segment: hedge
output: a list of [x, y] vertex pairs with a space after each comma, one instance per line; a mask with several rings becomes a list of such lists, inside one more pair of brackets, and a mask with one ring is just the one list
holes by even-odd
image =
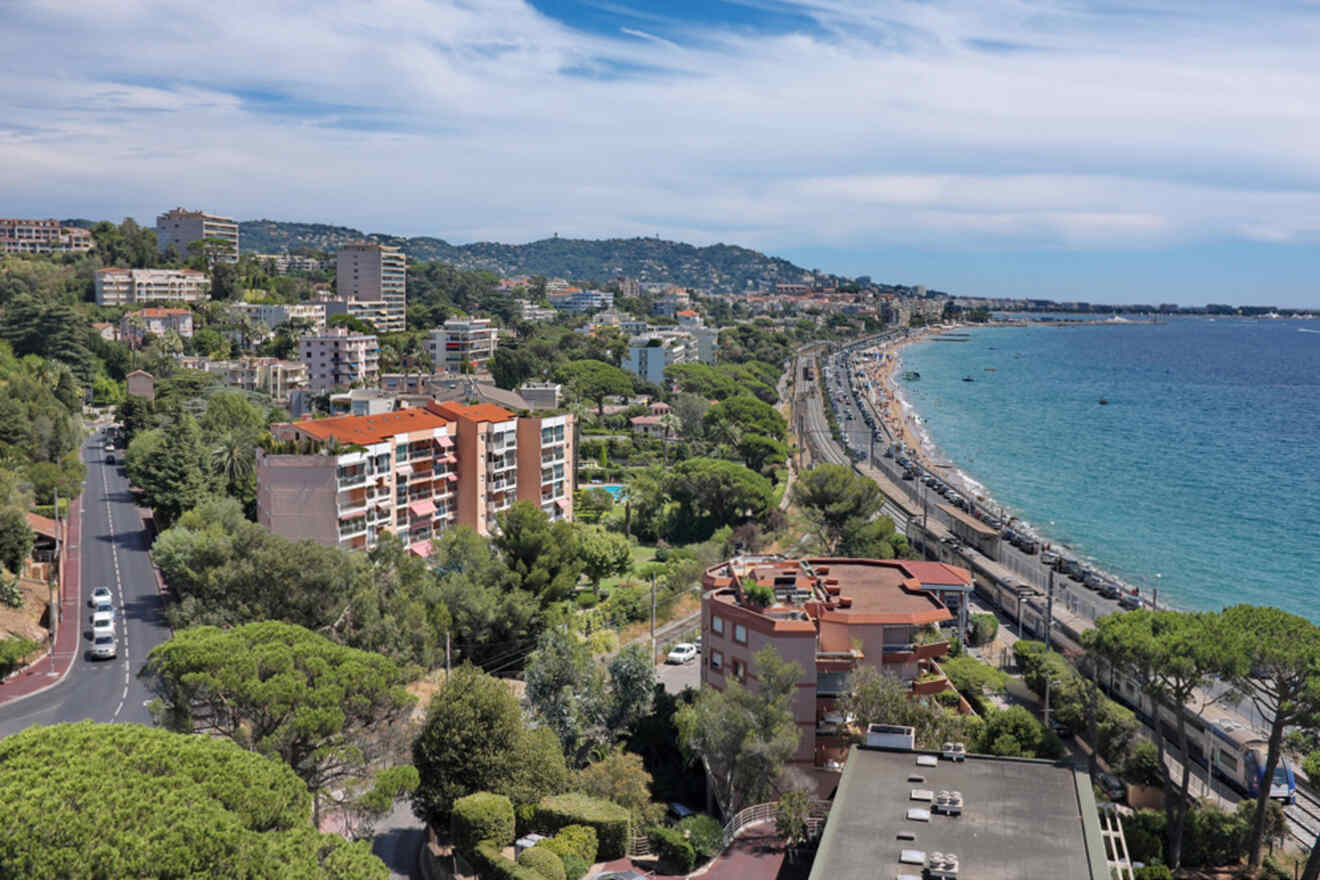
[[595, 863], [598, 850], [598, 840], [596, 831], [593, 827], [582, 825], [568, 825], [560, 829], [551, 841], [556, 845], [554, 849], [561, 857], [568, 854], [576, 855], [589, 865]]
[[703, 862], [710, 860], [721, 852], [723, 845], [723, 828], [717, 820], [705, 814], [695, 814], [682, 819], [676, 826], [680, 833], [685, 832], [690, 843], [698, 859]]
[[591, 865], [576, 855], [570, 854], [562, 857], [562, 862], [565, 872], [566, 880], [580, 880], [586, 874]]
[[630, 820], [628, 810], [610, 801], [573, 793], [546, 797], [538, 804], [535, 822], [542, 833], [554, 833], [568, 825], [584, 825], [595, 829], [598, 845], [598, 860], [605, 861], [621, 858], [626, 854]]
[[473, 852], [481, 841], [490, 841], [501, 848], [515, 841], [515, 822], [513, 805], [507, 797], [485, 792], [479, 792], [458, 799], [454, 802], [450, 827], [452, 842], [463, 853]]
[[648, 832], [648, 839], [653, 850], [659, 858], [661, 864], [667, 868], [670, 873], [685, 874], [690, 873], [696, 865], [696, 855], [692, 845], [678, 829], [655, 827]]
[[500, 848], [492, 840], [483, 840], [477, 844], [471, 854], [474, 867], [482, 880], [547, 880], [538, 871], [520, 865], [504, 856]]
[[517, 864], [523, 867], [531, 869], [547, 880], [566, 880], [565, 869], [563, 863], [558, 855], [550, 849], [538, 846], [523, 850], [517, 858]]

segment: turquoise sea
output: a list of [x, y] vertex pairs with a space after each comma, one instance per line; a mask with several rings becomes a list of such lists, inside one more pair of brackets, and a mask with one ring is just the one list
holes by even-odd
[[967, 343], [922, 341], [901, 350], [903, 369], [919, 371], [918, 381], [897, 380], [936, 450], [987, 490], [990, 496], [1054, 543], [1063, 543], [1146, 592], [1158, 586], [1161, 601], [1186, 609], [1212, 609], [1241, 602], [1274, 605], [1320, 622], [1320, 321], [1175, 318], [1164, 324], [974, 329]]

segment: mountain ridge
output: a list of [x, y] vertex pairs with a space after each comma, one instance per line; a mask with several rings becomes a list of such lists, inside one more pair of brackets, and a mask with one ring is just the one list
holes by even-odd
[[383, 233], [365, 233], [352, 227], [263, 219], [239, 222], [241, 249], [247, 253], [265, 253], [306, 249], [330, 252], [351, 241], [367, 241], [399, 247], [410, 258], [421, 261], [440, 260], [467, 269], [481, 269], [505, 276], [528, 274], [605, 282], [624, 275], [642, 282], [665, 282], [720, 291], [739, 291], [782, 283], [798, 283], [806, 281], [847, 281], [847, 276], [814, 273], [789, 261], [736, 245], [720, 243], [702, 247], [654, 238], [577, 239], [554, 237], [522, 244], [483, 242], [455, 245], [434, 236], [399, 236]]

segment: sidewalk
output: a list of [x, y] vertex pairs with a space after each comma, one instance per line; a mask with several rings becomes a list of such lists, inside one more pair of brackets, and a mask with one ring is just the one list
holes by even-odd
[[82, 495], [79, 494], [70, 505], [65, 528], [65, 539], [62, 545], [60, 567], [61, 577], [58, 625], [56, 636], [53, 669], [49, 650], [41, 657], [0, 684], [0, 705], [5, 705], [43, 691], [65, 679], [81, 649], [81, 624], [83, 612], [81, 586]]

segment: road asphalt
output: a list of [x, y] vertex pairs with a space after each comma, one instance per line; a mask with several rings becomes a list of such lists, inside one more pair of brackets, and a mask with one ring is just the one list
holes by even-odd
[[[82, 582], [74, 666], [60, 683], [40, 693], [0, 705], [0, 737], [8, 736], [34, 724], [50, 724], [88, 719], [100, 722], [151, 723], [147, 705], [151, 695], [136, 676], [150, 650], [169, 637], [154, 571], [148, 556], [149, 539], [119, 464], [107, 465], [103, 433], [89, 439], [83, 454], [88, 473], [82, 500], [83, 516], [79, 552]], [[111, 588], [117, 610], [118, 658], [99, 662], [90, 658], [90, 611], [86, 599], [98, 585]], [[113, 453], [118, 461], [122, 456], [122, 449]]]

